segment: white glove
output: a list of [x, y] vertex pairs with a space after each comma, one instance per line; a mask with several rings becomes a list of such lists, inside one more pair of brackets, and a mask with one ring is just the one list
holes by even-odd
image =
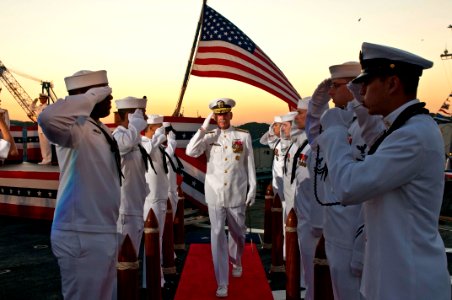
[[111, 95], [112, 91], [111, 87], [107, 86], [103, 86], [105, 87], [97, 87], [89, 89], [85, 94], [88, 97], [97, 103], [101, 102], [107, 98], [107, 96]]
[[275, 123], [273, 122], [269, 127], [269, 128], [268, 132], [270, 136], [274, 136], [275, 135], [274, 128], [273, 128]]
[[361, 94], [361, 90], [363, 85], [362, 83], [353, 83], [350, 81], [346, 86], [352, 94], [355, 100], [361, 104], [363, 104], [364, 98]]
[[246, 206], [250, 207], [251, 206], [255, 203], [255, 198], [247, 198], [246, 202]]
[[310, 101], [314, 104], [319, 105], [317, 106], [322, 106], [328, 103], [330, 99], [330, 97], [328, 94], [331, 84], [331, 79], [326, 79], [320, 83], [312, 95], [312, 97]]
[[341, 126], [347, 128], [350, 126], [353, 120], [354, 114], [353, 112], [334, 107], [335, 108], [328, 109], [322, 116], [320, 121], [322, 126], [325, 131], [329, 128], [337, 126]]
[[143, 111], [139, 109], [136, 109], [134, 113], [132, 114], [129, 113], [128, 116], [129, 124], [133, 126], [139, 133], [147, 127], [147, 122], [144, 120]]
[[207, 130], [207, 129], [214, 114], [213, 112], [211, 113], [210, 113], [206, 119], [204, 121], [201, 127], [204, 131]]
[[176, 136], [174, 132], [172, 131], [170, 131], [167, 136], [167, 139], [170, 140], [176, 140]]
[[165, 135], [165, 130], [163, 126], [158, 128], [157, 128], [155, 132], [155, 136], [157, 137], [161, 135]]

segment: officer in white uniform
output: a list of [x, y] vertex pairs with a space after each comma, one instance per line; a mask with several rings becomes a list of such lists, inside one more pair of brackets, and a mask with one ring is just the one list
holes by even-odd
[[163, 122], [163, 126], [165, 130], [167, 138], [167, 145], [165, 149], [167, 159], [168, 173], [168, 181], [169, 185], [168, 196], [172, 206], [173, 220], [176, 215], [177, 205], [179, 199], [177, 190], [178, 186], [177, 181], [177, 175], [182, 173], [181, 169], [183, 167], [180, 161], [177, 157], [175, 151], [177, 147], [176, 135], [172, 127], [170, 122]]
[[[38, 132], [40, 148], [42, 159], [43, 160], [37, 164], [44, 165], [52, 164], [51, 163], [52, 157], [52, 153], [51, 146], [48, 140], [42, 131], [42, 129], [38, 124]], [[35, 113], [38, 117], [42, 111], [48, 106], [48, 97], [45, 93], [40, 93], [39, 97], [39, 101], [41, 105], [37, 106], [38, 98], [34, 99], [34, 100], [30, 106], [30, 109], [35, 112]]]
[[346, 141], [347, 131], [353, 116], [348, 112], [336, 109], [329, 110], [322, 118], [321, 123], [324, 131], [318, 138], [318, 143], [324, 151], [334, 192], [344, 205], [355, 205], [363, 202], [367, 240], [364, 263], [362, 291], [365, 299], [424, 299], [447, 300], [451, 299], [451, 288], [444, 245], [438, 231], [438, 222], [444, 185], [444, 145], [439, 128], [417, 97], [418, 82], [423, 70], [432, 67], [433, 63], [414, 54], [398, 49], [377, 44], [363, 43], [360, 58], [363, 71], [353, 82], [362, 84], [361, 93], [364, 105], [371, 115], [382, 115], [389, 128], [370, 148], [366, 157], [361, 161], [355, 160]]
[[[202, 126], [191, 139], [186, 149], [186, 154], [193, 157], [198, 157], [205, 152], [207, 159], [207, 169], [205, 183], [205, 194], [211, 225], [211, 245], [215, 274], [218, 286], [216, 293], [217, 297], [226, 297], [228, 290], [229, 261], [233, 264], [232, 277], [242, 277], [242, 264], [241, 259], [244, 247], [246, 230], [245, 221], [246, 206], [251, 206], [255, 202], [256, 184], [256, 178], [251, 136], [247, 131], [236, 128], [229, 124], [233, 116], [231, 110], [235, 105], [235, 101], [228, 98], [219, 98], [211, 102], [208, 107], [214, 111], [205, 120]], [[218, 126], [214, 131], [205, 132], [213, 114]], [[228, 249], [228, 241], [225, 231], [225, 223], [227, 219], [229, 230], [229, 252]]]
[[116, 276], [117, 240], [116, 223], [119, 215], [120, 197], [120, 157], [116, 142], [112, 137], [108, 128], [99, 119], [109, 116], [112, 98], [106, 71], [79, 71], [72, 76], [66, 77], [65, 81], [69, 96], [50, 105], [39, 115], [38, 122], [49, 141], [57, 145], [56, 149], [60, 168], [60, 177], [55, 211], [51, 232], [52, 250], [58, 261], [62, 282], [62, 292], [65, 299], [111, 299]]
[[8, 122], [8, 113], [5, 109], [0, 109], [0, 158], [1, 160], [5, 159], [10, 155], [18, 155], [18, 152], [15, 144], [14, 139], [10, 132]]
[[115, 101], [117, 110], [116, 128], [112, 134], [118, 144], [121, 156], [121, 168], [124, 178], [121, 188], [121, 198], [120, 213], [117, 224], [118, 230], [122, 237], [119, 242], [120, 246], [128, 234], [138, 256], [144, 227], [143, 214], [145, 198], [150, 191], [145, 179], [145, 174], [148, 162], [147, 155], [143, 156], [141, 144], [141, 132], [146, 128], [147, 124], [144, 116], [148, 99], [132, 97], [131, 96]]
[[281, 120], [281, 116], [275, 116], [274, 121], [270, 126], [268, 131], [260, 138], [260, 143], [264, 145], [268, 145], [273, 152], [272, 175], [272, 183], [273, 191], [274, 195], [278, 194], [281, 200], [283, 197], [283, 174], [284, 158], [285, 152], [284, 154], [281, 148], [282, 144], [280, 142], [280, 134]]
[[[316, 193], [323, 185], [325, 189], [324, 194], [325, 199], [317, 199], [325, 204], [323, 233], [325, 237], [325, 249], [329, 264], [334, 295], [336, 299], [363, 299], [359, 291], [360, 287], [365, 239], [363, 232], [364, 223], [360, 205], [346, 207], [341, 204], [331, 187], [328, 175], [322, 171], [328, 170], [321, 147], [315, 165]], [[347, 62], [342, 64], [330, 66], [331, 78], [322, 81], [313, 94], [308, 113], [309, 135], [313, 148], [317, 151], [316, 139], [320, 131], [320, 117], [328, 108], [328, 103], [331, 97], [335, 106], [341, 109], [348, 110], [353, 114], [354, 108], [362, 106], [354, 98], [353, 94], [348, 90], [346, 85], [354, 78], [359, 75], [361, 68], [359, 62]], [[381, 133], [383, 129], [377, 126], [359, 124], [357, 117], [350, 128], [346, 141], [350, 144], [355, 160], [363, 160], [366, 154], [368, 143], [363, 136], [366, 132], [366, 127]], [[376, 117], [380, 121], [381, 117]]]

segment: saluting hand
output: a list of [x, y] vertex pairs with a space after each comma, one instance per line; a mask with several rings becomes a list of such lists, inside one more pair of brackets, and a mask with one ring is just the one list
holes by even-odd
[[128, 114], [128, 116], [129, 124], [133, 126], [139, 132], [140, 132], [146, 128], [147, 124], [147, 123], [144, 119], [143, 111], [140, 109], [136, 109], [134, 113], [132, 114]]
[[314, 92], [311, 99], [311, 102], [320, 106], [324, 105], [328, 103], [330, 99], [330, 97], [328, 94], [331, 84], [331, 79], [326, 79], [320, 83]]
[[201, 127], [203, 130], [207, 130], [207, 129], [214, 114], [213, 112], [211, 113], [210, 113], [206, 119], [204, 121]]

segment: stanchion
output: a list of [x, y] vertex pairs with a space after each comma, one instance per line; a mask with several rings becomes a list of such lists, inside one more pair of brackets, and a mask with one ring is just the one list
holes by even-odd
[[272, 247], [272, 213], [271, 208], [272, 210], [272, 204], [274, 196], [272, 183], [271, 183], [267, 186], [266, 191], [265, 198], [264, 219], [264, 229], [263, 248], [266, 249], [271, 249]]
[[288, 215], [285, 228], [286, 234], [286, 300], [300, 300], [300, 252], [298, 243], [297, 224], [298, 223], [296, 214], [293, 208], [292, 208]]
[[174, 228], [174, 249], [179, 250], [185, 250], [184, 233], [184, 202], [185, 198], [184, 194], [180, 185], [179, 185], [177, 189], [178, 195], [178, 200], [176, 213], [173, 224]]
[[277, 193], [273, 199], [272, 212], [272, 244], [271, 261], [271, 265], [270, 272], [285, 272], [285, 269], [283, 259], [283, 244], [284, 240], [283, 233], [283, 218], [282, 203]]
[[325, 248], [325, 240], [323, 234], [317, 245], [315, 253], [314, 264], [314, 300], [334, 300], [334, 295], [333, 293], [331, 280], [329, 267], [326, 255]]
[[146, 285], [148, 292], [148, 299], [157, 300], [161, 300], [161, 274], [160, 255], [160, 251], [159, 230], [158, 221], [154, 212], [152, 208], [151, 208], [144, 224], [145, 247], [146, 265]]
[[167, 203], [167, 210], [165, 219], [163, 236], [162, 240], [163, 264], [163, 273], [171, 275], [172, 274], [176, 274], [176, 270], [174, 256], [174, 249], [173, 226], [173, 214], [171, 201], [168, 198]]
[[137, 259], [137, 255], [132, 242], [128, 234], [127, 234], [121, 247], [118, 254], [117, 273], [117, 300], [138, 300], [140, 295], [139, 294], [139, 263]]

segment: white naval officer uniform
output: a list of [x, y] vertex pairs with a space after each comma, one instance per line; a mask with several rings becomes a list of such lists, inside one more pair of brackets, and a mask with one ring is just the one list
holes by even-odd
[[[429, 116], [419, 115], [412, 118], [403, 126], [388, 136], [383, 142], [375, 154], [367, 156], [363, 162], [351, 162], [350, 149], [346, 149], [339, 139], [344, 137], [344, 133], [335, 128], [325, 131], [319, 138], [319, 144], [324, 150], [329, 167], [329, 171], [335, 192], [345, 205], [364, 203], [365, 227], [367, 240], [364, 264], [362, 292], [366, 299], [450, 299], [450, 283], [444, 246], [438, 231], [437, 222], [441, 205], [444, 180], [443, 168], [444, 164], [443, 142], [436, 123]], [[389, 122], [393, 121], [403, 108], [419, 101], [413, 100], [384, 118]]]
[[[41, 164], [50, 164], [52, 159], [52, 153], [51, 146], [48, 140], [44, 134], [41, 127], [38, 123], [38, 132], [39, 142], [42, 159]], [[30, 109], [35, 112], [35, 113], [38, 117], [40, 114], [48, 105], [47, 103], [42, 104], [38, 106], [37, 107], [35, 102], [34, 102], [30, 105]]]
[[[367, 239], [361, 292], [367, 300], [386, 299], [430, 299], [447, 300], [451, 298], [451, 288], [444, 245], [438, 231], [438, 222], [444, 185], [444, 144], [438, 127], [426, 110], [422, 111], [422, 104], [416, 99], [405, 103], [385, 116], [384, 121], [390, 128], [371, 148], [369, 153], [362, 162], [354, 160], [344, 140], [347, 133], [344, 111], [331, 110], [322, 117], [322, 126], [326, 129], [318, 138], [319, 145], [323, 148], [329, 169], [329, 174], [334, 191], [344, 205], [363, 204]], [[422, 75], [422, 70], [432, 67], [433, 63], [409, 52], [386, 46], [367, 43], [363, 43], [360, 58], [363, 71], [353, 82], [357, 83], [362, 82], [374, 75], [392, 74], [396, 77], [408, 72], [413, 78], [411, 82]], [[388, 99], [380, 99], [382, 108], [397, 95]], [[399, 85], [395, 87], [399, 91], [405, 86]], [[406, 113], [411, 110], [415, 111], [411, 114]]]
[[[256, 179], [255, 168], [251, 137], [248, 132], [231, 126], [225, 130], [217, 129], [207, 132], [201, 129], [193, 136], [186, 148], [186, 154], [193, 157], [198, 157], [205, 152], [207, 159], [207, 169], [205, 183], [205, 196], [208, 207], [211, 224], [211, 243], [213, 260], [216, 279], [219, 286], [227, 286], [229, 281], [228, 273], [230, 260], [234, 265], [241, 266], [241, 259], [244, 247], [246, 230], [245, 222], [246, 200], [255, 198], [256, 188]], [[229, 233], [229, 252], [228, 243], [225, 231], [225, 219], [228, 223]]]
[[[121, 188], [121, 198], [120, 213], [117, 224], [118, 233], [123, 237], [119, 242], [120, 246], [128, 233], [131, 240], [137, 255], [138, 255], [142, 238], [144, 226], [143, 214], [145, 198], [149, 192], [149, 187], [146, 183], [145, 176], [146, 171], [145, 166], [148, 162], [143, 160], [139, 147], [141, 144], [141, 137], [140, 133], [146, 125], [146, 121], [142, 118], [141, 122], [134, 121], [135, 114], [129, 114], [129, 123], [127, 128], [121, 125], [116, 128], [112, 134], [118, 144], [121, 157], [121, 169], [124, 176]], [[138, 108], [146, 108], [146, 99], [131, 97], [127, 97], [123, 99], [116, 100], [117, 109]]]
[[[116, 222], [118, 217], [120, 201], [120, 189], [119, 174], [114, 155], [106, 138], [90, 116], [94, 106], [107, 96], [105, 89], [111, 93], [111, 89], [103, 87], [92, 89], [85, 94], [73, 95], [57, 101], [40, 114], [37, 121], [50, 141], [57, 145], [56, 149], [60, 168], [60, 176], [56, 206], [51, 231], [52, 251], [58, 260], [62, 281], [62, 292], [65, 299], [111, 299], [116, 276], [117, 244]], [[90, 79], [90, 85], [102, 83], [108, 84], [105, 71], [90, 72], [85, 77], [84, 72], [77, 72], [74, 76]], [[68, 77], [65, 82], [70, 90], [72, 77]], [[99, 121], [98, 125], [108, 133], [109, 129]]]

